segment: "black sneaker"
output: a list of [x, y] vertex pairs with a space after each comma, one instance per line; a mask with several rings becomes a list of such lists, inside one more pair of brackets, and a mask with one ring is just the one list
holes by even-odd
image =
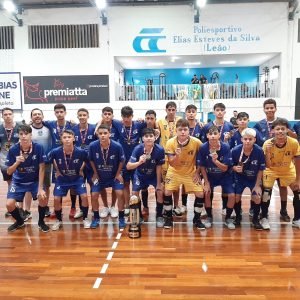
[[43, 222], [44, 223], [39, 223], [38, 226], [41, 231], [47, 233], [45, 232], [49, 232], [50, 228], [50, 227]]
[[286, 210], [282, 211], [280, 211], [280, 219], [285, 222], [290, 222], [291, 220]]
[[238, 218], [236, 217], [233, 223], [234, 223], [235, 226], [241, 226], [241, 218]]
[[51, 212], [50, 211], [49, 206], [46, 206], [45, 215], [45, 217], [50, 217], [51, 216]]
[[254, 229], [259, 231], [263, 230], [263, 228], [259, 221], [257, 220], [258, 221], [253, 221], [252, 225], [254, 228]]
[[19, 224], [16, 220], [16, 222], [9, 226], [7, 230], [10, 232], [12, 232], [25, 226], [24, 222], [20, 223]]
[[23, 213], [23, 216], [24, 222], [28, 221], [31, 217], [32, 219], [32, 215], [30, 211], [25, 210]]
[[173, 209], [172, 212], [173, 216], [180, 217], [182, 217], [182, 213], [179, 207], [177, 207]]
[[23, 208], [19, 207], [18, 209], [21, 217], [22, 217], [23, 220], [25, 220], [25, 210], [24, 212]]
[[202, 223], [201, 219], [199, 219], [193, 224], [195, 225], [197, 229], [201, 230], [205, 230], [206, 228], [204, 224]]
[[7, 211], [5, 214], [5, 217], [10, 217], [11, 215], [11, 213]]
[[167, 217], [166, 219], [165, 217], [164, 228], [169, 229], [173, 227], [173, 219], [169, 217]]

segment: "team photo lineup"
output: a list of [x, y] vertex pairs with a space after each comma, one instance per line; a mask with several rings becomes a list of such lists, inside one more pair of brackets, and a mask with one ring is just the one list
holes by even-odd
[[[223, 103], [216, 103], [213, 108], [214, 120], [205, 124], [197, 120], [197, 107], [191, 103], [185, 109], [185, 117], [178, 117], [176, 102], [170, 101], [165, 106], [166, 118], [157, 119], [155, 110], [147, 110], [144, 119], [133, 119], [134, 111], [130, 106], [122, 106], [120, 120], [116, 118], [111, 107], [103, 107], [98, 124], [89, 124], [89, 111], [83, 107], [77, 111], [78, 123], [66, 119], [67, 107], [62, 104], [55, 104], [53, 120], [45, 120], [42, 110], [36, 108], [31, 111], [31, 119], [15, 123], [13, 110], [7, 107], [2, 109], [2, 123], [0, 127], [0, 161], [3, 180], [7, 182], [7, 195], [6, 210], [0, 215], [13, 221], [8, 228], [9, 233], [22, 228], [26, 221], [32, 218], [31, 210], [32, 201], [38, 201], [38, 227], [43, 232], [62, 230], [64, 216], [62, 212], [63, 198], [69, 194], [71, 201], [69, 218], [82, 220], [83, 229], [95, 229], [101, 225], [101, 220], [109, 216], [118, 220], [119, 229], [134, 223], [139, 227], [149, 213], [148, 198], [152, 192], [156, 202], [156, 227], [168, 229], [173, 228], [173, 219], [178, 218], [187, 213], [188, 195], [193, 195], [194, 206], [193, 225], [200, 230], [206, 230], [214, 225], [213, 203], [215, 187], [221, 187], [222, 211], [225, 226], [231, 231], [242, 225], [242, 196], [247, 190], [250, 194], [249, 215], [251, 219], [251, 225], [254, 230], [270, 230], [268, 212], [274, 185], [278, 186], [280, 197], [280, 209], [278, 219], [300, 229], [300, 201], [299, 197], [300, 183], [300, 121], [291, 126], [287, 120], [278, 116], [275, 99], [266, 99], [262, 108], [266, 117], [255, 124], [253, 128], [249, 127], [250, 118], [247, 112], [235, 112], [229, 123], [225, 120], [226, 108]], [[287, 204], [289, 189], [293, 199], [293, 212], [287, 212]], [[50, 228], [46, 222], [47, 218], [55, 219]], [[47, 205], [52, 196], [54, 205]], [[53, 195], [50, 195], [50, 188], [53, 183]]]

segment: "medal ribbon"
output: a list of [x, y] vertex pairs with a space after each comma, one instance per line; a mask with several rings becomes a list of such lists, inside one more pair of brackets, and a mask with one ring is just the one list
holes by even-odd
[[74, 149], [73, 147], [71, 154], [70, 153], [69, 163], [68, 161], [66, 153], [64, 149], [63, 150], [64, 157], [65, 167], [68, 172], [69, 170], [69, 168], [71, 164], [72, 160], [72, 158]]

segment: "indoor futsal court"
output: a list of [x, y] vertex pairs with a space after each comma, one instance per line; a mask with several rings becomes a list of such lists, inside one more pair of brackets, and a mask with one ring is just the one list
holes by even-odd
[[[64, 200], [63, 228], [57, 232], [42, 233], [38, 230], [36, 204], [34, 204], [32, 221], [28, 221], [25, 228], [12, 233], [7, 232], [7, 226], [13, 222], [10, 218], [4, 218], [4, 201], [1, 202], [0, 234], [1, 238], [0, 251], [0, 274], [1, 278], [0, 299], [158, 299], [299, 299], [300, 287], [299, 269], [300, 265], [300, 244], [299, 229], [279, 221], [278, 210], [278, 190], [274, 189], [270, 210], [270, 231], [256, 231], [250, 227], [248, 212], [249, 197], [245, 195], [243, 199], [243, 218], [241, 228], [231, 231], [224, 226], [222, 221], [220, 193], [216, 193], [214, 203], [214, 226], [210, 229], [201, 232], [192, 226], [193, 200], [189, 197], [187, 217], [177, 218], [173, 229], [155, 228], [154, 201], [149, 202], [150, 216], [142, 226], [142, 237], [138, 239], [130, 239], [127, 235], [128, 225], [122, 232], [118, 229], [117, 220], [113, 221], [109, 218], [102, 220], [99, 229], [82, 229], [82, 221], [73, 221], [68, 219], [69, 199]], [[1, 198], [5, 199], [5, 185], [1, 181]], [[289, 197], [288, 209], [292, 216], [291, 196]]]

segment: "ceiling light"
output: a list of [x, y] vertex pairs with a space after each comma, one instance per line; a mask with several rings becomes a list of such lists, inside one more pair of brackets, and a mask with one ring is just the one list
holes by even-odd
[[107, 4], [106, 1], [107, 0], [95, 0], [95, 5], [96, 3], [97, 8], [101, 10], [105, 8]]
[[201, 8], [203, 8], [205, 6], [207, 1], [205, 0], [197, 0], [196, 2], [198, 7]]
[[223, 65], [232, 64], [236, 64], [236, 61], [220, 61], [219, 64]]
[[185, 62], [184, 65], [201, 65], [201, 62]]
[[4, 9], [11, 13], [16, 12], [16, 8], [15, 4], [11, 1], [9, 0], [5, 0], [7, 1], [4, 1], [2, 5]]
[[148, 65], [146, 66], [161, 66], [165, 64], [162, 62], [151, 62], [146, 64]]

